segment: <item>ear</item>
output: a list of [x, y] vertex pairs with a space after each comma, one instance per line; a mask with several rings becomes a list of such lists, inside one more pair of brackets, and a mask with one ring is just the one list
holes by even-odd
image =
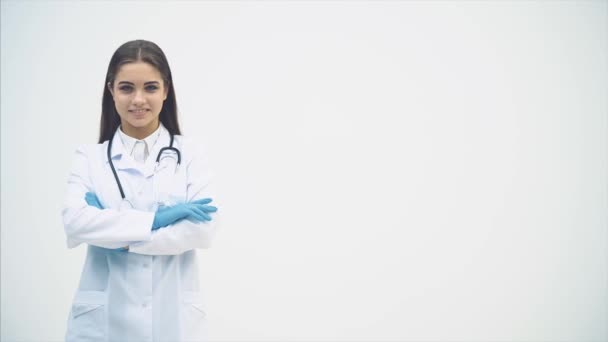
[[113, 97], [114, 97], [114, 95], [112, 87], [110, 82], [108, 82], [107, 85], [108, 88]]
[[165, 86], [164, 89], [164, 97], [163, 101], [167, 99], [169, 88], [169, 86]]

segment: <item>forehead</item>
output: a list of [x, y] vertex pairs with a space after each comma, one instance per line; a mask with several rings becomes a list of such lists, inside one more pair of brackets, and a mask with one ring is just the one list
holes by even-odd
[[125, 81], [129, 81], [134, 83], [138, 82], [159, 81], [159, 83], [162, 79], [161, 73], [155, 67], [148, 63], [142, 62], [134, 62], [122, 65], [119, 69], [116, 75], [116, 82]]

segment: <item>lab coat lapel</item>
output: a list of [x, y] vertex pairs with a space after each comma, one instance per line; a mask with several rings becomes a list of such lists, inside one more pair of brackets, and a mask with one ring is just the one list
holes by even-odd
[[136, 163], [132, 156], [126, 151], [118, 132], [118, 128], [113, 137], [111, 154], [113, 163], [116, 170], [120, 170], [137, 169]]
[[[159, 152], [160, 152], [161, 148], [169, 146], [170, 140], [169, 132], [166, 129], [161, 122], [160, 127], [160, 134], [158, 138], [153, 147], [149, 150], [149, 154], [144, 165], [144, 174], [145, 178], [153, 176], [155, 172], [156, 162], [157, 157]], [[175, 140], [174, 143], [175, 146]]]

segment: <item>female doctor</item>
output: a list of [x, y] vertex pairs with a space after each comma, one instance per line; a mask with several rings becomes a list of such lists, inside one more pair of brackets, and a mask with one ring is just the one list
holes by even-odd
[[209, 247], [217, 228], [217, 207], [210, 205], [213, 195], [210, 187], [211, 173], [200, 146], [181, 136], [178, 123], [175, 90], [170, 69], [164, 53], [156, 44], [142, 39], [125, 43], [116, 50], [110, 61], [104, 85], [99, 144], [82, 145], [77, 148], [68, 181], [66, 201], [62, 213], [68, 248], [73, 248], [84, 242], [87, 246], [87, 254], [79, 285], [74, 297], [67, 324], [66, 341], [206, 341], [206, 312], [197, 271], [197, 249]]

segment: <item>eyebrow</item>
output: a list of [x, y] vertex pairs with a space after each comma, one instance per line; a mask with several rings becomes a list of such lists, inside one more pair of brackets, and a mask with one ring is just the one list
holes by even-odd
[[[147, 81], [149, 82], [145, 82], [144, 85], [153, 84], [161, 84], [157, 81]], [[119, 84], [125, 84], [134, 85], [134, 83], [127, 81], [122, 81], [117, 84], [121, 85]]]

